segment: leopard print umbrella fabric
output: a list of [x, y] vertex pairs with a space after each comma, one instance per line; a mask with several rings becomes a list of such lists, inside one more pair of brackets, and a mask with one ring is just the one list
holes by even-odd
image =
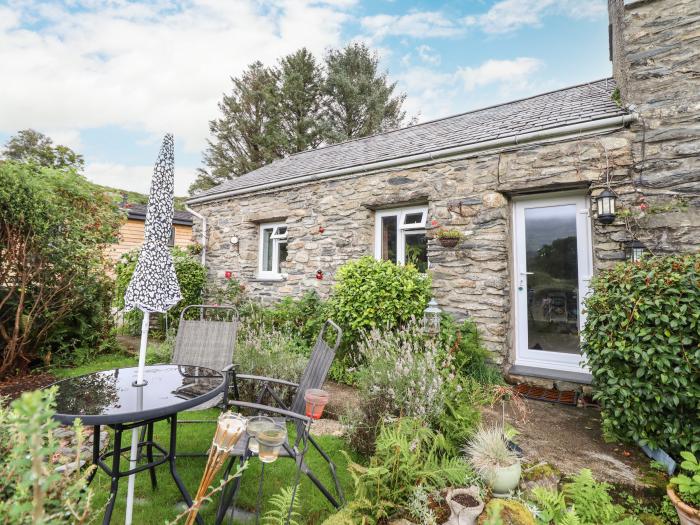
[[174, 140], [172, 134], [166, 134], [154, 170], [149, 196], [145, 224], [144, 241], [132, 279], [125, 293], [125, 310], [141, 309], [145, 312], [164, 312], [180, 301], [182, 297], [175, 271], [171, 253], [167, 245], [169, 240], [173, 217], [174, 167]]

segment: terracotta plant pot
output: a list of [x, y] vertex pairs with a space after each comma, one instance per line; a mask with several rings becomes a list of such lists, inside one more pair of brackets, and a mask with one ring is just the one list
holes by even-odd
[[[447, 494], [446, 499], [447, 504], [451, 511], [451, 515], [446, 524], [451, 525], [476, 525], [478, 516], [483, 512], [484, 507], [484, 503], [479, 496], [479, 491], [477, 487], [473, 486], [468, 488], [464, 488], [450, 489]], [[467, 506], [454, 499], [464, 495], [478, 504], [471, 506]]]
[[506, 496], [513, 490], [517, 488], [520, 480], [521, 472], [521, 466], [520, 461], [508, 467], [498, 467], [494, 469], [488, 481], [494, 495], [495, 496]]
[[667, 489], [667, 494], [677, 512], [679, 519], [681, 525], [700, 525], [700, 509], [697, 509], [683, 502], [676, 493], [672, 486], [668, 484]]
[[459, 238], [438, 238], [438, 241], [442, 247], [452, 248], [454, 247], [458, 244], [459, 240]]

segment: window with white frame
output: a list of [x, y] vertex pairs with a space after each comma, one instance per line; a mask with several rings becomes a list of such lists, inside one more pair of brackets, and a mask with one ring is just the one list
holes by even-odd
[[259, 267], [258, 272], [260, 277], [265, 278], [279, 278], [284, 272], [284, 268], [287, 256], [287, 226], [283, 223], [260, 224]]
[[375, 236], [375, 258], [380, 259], [390, 260], [398, 264], [414, 264], [422, 273], [428, 269], [426, 228], [427, 216], [427, 206], [421, 207], [411, 207], [377, 211], [376, 215]]

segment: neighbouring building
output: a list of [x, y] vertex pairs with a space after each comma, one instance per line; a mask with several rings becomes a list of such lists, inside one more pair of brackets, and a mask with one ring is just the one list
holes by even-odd
[[[700, 3], [696, 0], [609, 0], [612, 77], [287, 157], [191, 198], [187, 203], [205, 218], [207, 261], [210, 280], [220, 279], [231, 271], [255, 297], [274, 299], [314, 289], [324, 296], [330, 291], [335, 270], [346, 261], [368, 254], [402, 263], [411, 261], [433, 273], [433, 294], [443, 309], [476, 321], [495, 361], [514, 376], [586, 383], [590, 380], [579, 350], [579, 329], [586, 317], [581, 304], [593, 273], [645, 250], [656, 254], [700, 249]], [[433, 234], [439, 228], [459, 229], [465, 237], [455, 248], [442, 247]], [[605, 190], [617, 196], [617, 214], [606, 217], [598, 216], [597, 207]], [[203, 227], [198, 220], [195, 234], [198, 239]]]
[[[146, 205], [126, 202], [124, 199], [119, 206], [127, 212], [127, 220], [121, 227], [119, 233], [119, 242], [109, 247], [109, 255], [116, 261], [125, 253], [141, 247], [144, 240], [144, 230], [146, 215]], [[193, 219], [192, 214], [186, 211], [174, 210], [173, 223], [169, 245], [185, 248], [194, 242], [192, 237]]]

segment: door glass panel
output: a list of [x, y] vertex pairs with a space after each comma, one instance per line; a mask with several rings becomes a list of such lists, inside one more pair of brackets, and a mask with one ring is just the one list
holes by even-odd
[[420, 233], [416, 234], [405, 234], [405, 259], [407, 264], [413, 264], [420, 272], [425, 273], [428, 265], [427, 248], [427, 237], [425, 233]]
[[273, 228], [267, 228], [262, 230], [263, 239], [262, 240], [263, 245], [262, 248], [262, 271], [272, 271], [272, 263], [273, 241], [272, 236]]
[[389, 260], [397, 264], [397, 216], [386, 216], [382, 218], [382, 238], [381, 253], [382, 259]]
[[576, 221], [576, 205], [562, 205], [537, 208], [525, 208], [526, 269], [531, 275], [521, 276], [527, 284], [528, 349], [539, 350], [574, 354], [580, 353], [579, 344], [578, 269]]

